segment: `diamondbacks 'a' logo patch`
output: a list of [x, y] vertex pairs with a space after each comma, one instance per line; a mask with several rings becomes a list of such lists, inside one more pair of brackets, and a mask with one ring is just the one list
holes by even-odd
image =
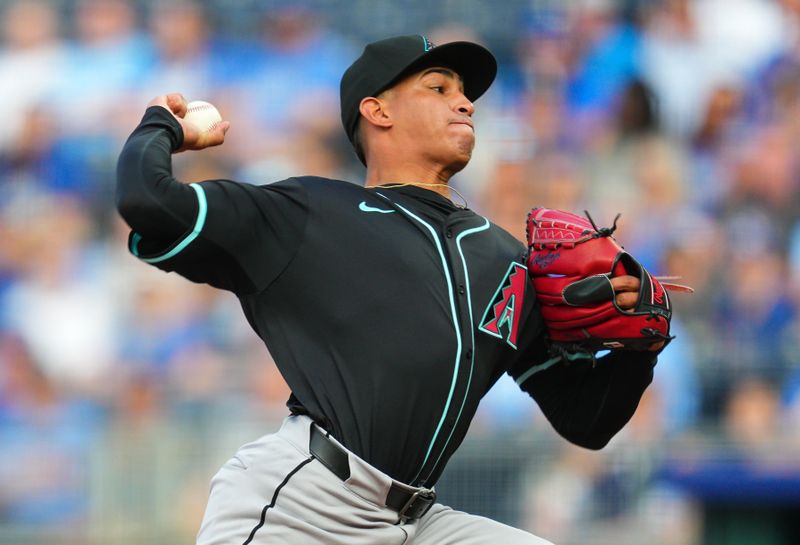
[[526, 284], [528, 280], [528, 271], [524, 265], [517, 263], [511, 263], [510, 267], [500, 283], [496, 292], [485, 311], [479, 329], [484, 332], [501, 339], [505, 336], [506, 342], [516, 350], [517, 343], [519, 323], [521, 316]]

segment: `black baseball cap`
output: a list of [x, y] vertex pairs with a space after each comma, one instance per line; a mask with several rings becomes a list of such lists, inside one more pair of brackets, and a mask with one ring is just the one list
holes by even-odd
[[340, 85], [341, 118], [346, 133], [352, 144], [360, 115], [359, 106], [364, 98], [377, 95], [397, 83], [406, 76], [430, 66], [440, 66], [452, 69], [463, 78], [465, 96], [473, 102], [489, 88], [497, 73], [497, 64], [493, 55], [485, 48], [475, 43], [463, 41], [447, 43], [437, 47], [422, 35], [407, 35], [389, 38], [368, 44], [361, 55], [343, 74]]

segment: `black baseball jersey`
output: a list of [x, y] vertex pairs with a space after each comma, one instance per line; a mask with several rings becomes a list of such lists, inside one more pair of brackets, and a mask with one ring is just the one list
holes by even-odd
[[144, 262], [235, 293], [254, 331], [263, 339], [293, 393], [288, 405], [293, 411], [310, 415], [357, 455], [402, 482], [432, 486], [464, 436], [482, 397], [503, 373], [509, 373], [537, 401], [552, 424], [567, 440], [598, 449], [628, 421], [652, 376], [653, 354], [615, 353], [592, 365], [549, 364], [541, 318], [524, 263], [524, 246], [506, 232], [471, 210], [459, 208], [437, 193], [414, 186], [366, 188], [351, 183], [315, 177], [296, 177], [260, 187], [221, 179], [186, 185], [172, 178], [170, 155], [182, 142], [181, 128], [165, 109], [151, 107], [122, 150], [118, 170], [118, 208], [133, 230], [129, 249]]

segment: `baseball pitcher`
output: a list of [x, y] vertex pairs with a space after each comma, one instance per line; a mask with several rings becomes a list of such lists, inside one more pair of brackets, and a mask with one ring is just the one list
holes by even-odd
[[[506, 372], [536, 401], [556, 431], [569, 441], [595, 450], [603, 447], [629, 420], [652, 377], [657, 354], [669, 340], [670, 300], [656, 280], [612, 242], [611, 233], [579, 218], [531, 212], [529, 248], [479, 214], [450, 200], [449, 179], [469, 163], [475, 141], [474, 102], [490, 87], [497, 70], [494, 56], [481, 45], [459, 41], [435, 47], [426, 37], [412, 34], [370, 43], [342, 76], [340, 93], [343, 128], [366, 169], [365, 184], [302, 175], [260, 186], [220, 179], [185, 185], [171, 175], [171, 154], [222, 144], [229, 124], [223, 121], [204, 131], [185, 121], [186, 101], [178, 94], [155, 97], [122, 150], [118, 165], [117, 207], [132, 230], [128, 248], [141, 261], [233, 293], [254, 330], [268, 347], [292, 392], [282, 428], [242, 447], [213, 477], [207, 509], [196, 543], [203, 545], [544, 545], [546, 540], [482, 517], [456, 511], [436, 502], [435, 483], [463, 439], [483, 395]], [[596, 357], [600, 348], [610, 348], [608, 355]]]

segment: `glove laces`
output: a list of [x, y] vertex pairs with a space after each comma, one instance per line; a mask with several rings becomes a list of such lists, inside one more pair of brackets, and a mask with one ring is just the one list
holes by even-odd
[[617, 228], [617, 220], [621, 217], [621, 213], [617, 214], [614, 219], [611, 227], [606, 227], [598, 228], [595, 222], [587, 210], [584, 210], [585, 215], [590, 222], [596, 233], [596, 237], [605, 237], [610, 236], [614, 233]]

